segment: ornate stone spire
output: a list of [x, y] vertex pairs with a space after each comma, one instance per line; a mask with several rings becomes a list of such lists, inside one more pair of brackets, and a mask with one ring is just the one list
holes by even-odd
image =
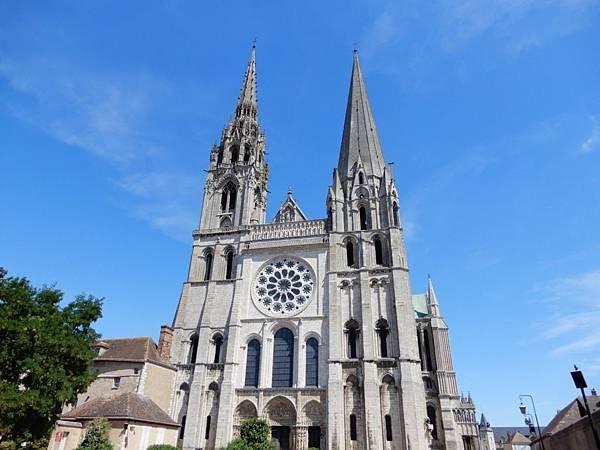
[[381, 177], [385, 166], [381, 146], [367, 94], [366, 88], [361, 70], [357, 51], [355, 49], [351, 80], [339, 159], [338, 168], [341, 180], [344, 184], [354, 165], [361, 159], [367, 176]]
[[435, 317], [440, 317], [440, 313], [439, 306], [433, 286], [432, 281], [430, 276], [428, 276], [427, 296], [427, 300], [430, 308], [431, 315]]
[[257, 116], [256, 75], [255, 50], [255, 45], [252, 45], [251, 54], [245, 74], [239, 99], [236, 108], [236, 117], [247, 116], [251, 117], [256, 120]]

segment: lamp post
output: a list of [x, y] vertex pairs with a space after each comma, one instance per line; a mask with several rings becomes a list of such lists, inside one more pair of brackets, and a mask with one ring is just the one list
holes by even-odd
[[576, 388], [580, 389], [582, 394], [586, 411], [586, 414], [588, 418], [594, 439], [597, 449], [600, 450], [600, 440], [597, 432], [595, 428], [585, 392], [585, 388], [588, 387], [583, 374], [575, 364], [574, 369], [571, 373]]
[[539, 422], [535, 405], [534, 400], [532, 396], [528, 394], [519, 394], [520, 403], [519, 407], [521, 414], [526, 415], [526, 406], [523, 402], [523, 397], [528, 397], [531, 401], [533, 407], [534, 413], [535, 418], [538, 431], [538, 435], [541, 443], [542, 450], [545, 450], [543, 439], [540, 426], [539, 427]]

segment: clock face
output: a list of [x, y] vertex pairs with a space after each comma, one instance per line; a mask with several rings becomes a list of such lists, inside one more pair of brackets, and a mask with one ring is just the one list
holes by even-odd
[[289, 256], [280, 256], [267, 261], [259, 270], [254, 281], [253, 290], [253, 298], [258, 308], [267, 315], [278, 317], [288, 317], [298, 314], [306, 308], [314, 295], [315, 283], [315, 276], [311, 267], [302, 259]]

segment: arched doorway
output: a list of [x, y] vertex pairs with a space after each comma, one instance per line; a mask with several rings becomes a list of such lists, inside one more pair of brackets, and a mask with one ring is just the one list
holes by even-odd
[[280, 396], [273, 399], [265, 406], [265, 414], [271, 428], [272, 445], [276, 449], [285, 450], [289, 450], [293, 449], [292, 431], [296, 424], [297, 417], [295, 408], [293, 404], [289, 399]]

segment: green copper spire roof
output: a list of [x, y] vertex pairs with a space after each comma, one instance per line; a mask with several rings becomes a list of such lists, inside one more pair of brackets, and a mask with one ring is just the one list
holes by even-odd
[[342, 141], [339, 158], [338, 169], [342, 182], [345, 183], [346, 178], [354, 165], [360, 158], [367, 176], [381, 177], [385, 166], [381, 146], [370, 105], [364, 80], [361, 70], [357, 51], [355, 51], [343, 133]]

